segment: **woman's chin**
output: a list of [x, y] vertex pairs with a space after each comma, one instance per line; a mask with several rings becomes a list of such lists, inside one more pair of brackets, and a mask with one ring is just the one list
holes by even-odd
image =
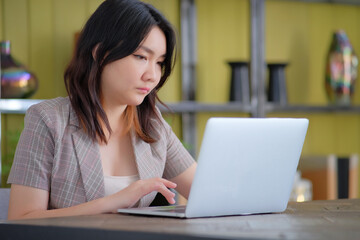
[[136, 99], [138, 100], [134, 101], [130, 104], [127, 105], [137, 106], [141, 104], [142, 104], [142, 103], [144, 100], [144, 98], [140, 99]]
[[134, 106], [138, 106], [138, 105], [142, 104], [147, 95], [142, 96], [144, 95], [140, 96], [137, 96], [131, 99], [128, 99], [127, 104], [128, 105]]

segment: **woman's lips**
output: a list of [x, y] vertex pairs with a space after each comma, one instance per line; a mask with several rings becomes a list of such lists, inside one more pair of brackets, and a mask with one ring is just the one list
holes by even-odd
[[137, 90], [144, 94], [145, 94], [149, 93], [150, 89], [151, 88], [137, 88]]

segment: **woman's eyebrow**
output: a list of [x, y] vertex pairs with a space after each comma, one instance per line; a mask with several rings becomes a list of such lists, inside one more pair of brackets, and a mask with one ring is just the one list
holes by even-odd
[[[155, 52], [151, 49], [147, 47], [142, 45], [143, 46], [138, 47], [141, 49], [152, 55], [155, 55]], [[164, 54], [159, 57], [166, 57], [166, 54]]]

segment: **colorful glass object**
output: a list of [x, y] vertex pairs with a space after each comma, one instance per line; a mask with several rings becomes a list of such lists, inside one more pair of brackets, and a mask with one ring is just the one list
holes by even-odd
[[10, 53], [10, 41], [2, 41], [0, 46], [1, 50], [1, 98], [27, 98], [33, 95], [36, 91], [38, 87], [38, 80], [34, 74], [27, 70], [25, 66], [14, 59], [13, 58]]
[[358, 59], [350, 42], [346, 34], [343, 30], [339, 30], [334, 33], [332, 41], [329, 52], [327, 57], [326, 74], [326, 80], [325, 82], [327, 95], [329, 100], [332, 104], [341, 105], [350, 105], [352, 96], [354, 91], [354, 87], [357, 76]]

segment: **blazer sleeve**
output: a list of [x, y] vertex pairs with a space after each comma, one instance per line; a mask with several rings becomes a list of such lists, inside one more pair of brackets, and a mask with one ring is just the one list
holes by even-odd
[[13, 163], [8, 180], [8, 183], [23, 185], [50, 191], [50, 187], [52, 163], [54, 156], [54, 142], [53, 135], [49, 126], [51, 121], [42, 110], [41, 107], [33, 106], [28, 109], [26, 114], [24, 128], [21, 134], [16, 150]]
[[167, 150], [166, 160], [164, 172], [164, 178], [169, 179], [177, 176], [183, 172], [194, 163], [194, 159], [185, 148], [181, 142], [172, 130], [168, 123], [162, 118], [163, 122], [164, 128], [166, 132]]

